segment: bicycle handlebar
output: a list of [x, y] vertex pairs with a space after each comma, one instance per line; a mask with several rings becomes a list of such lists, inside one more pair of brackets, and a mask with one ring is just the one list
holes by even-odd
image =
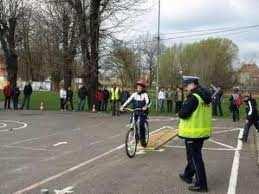
[[124, 108], [123, 110], [131, 112], [139, 111], [143, 111], [143, 109], [141, 108], [132, 109], [130, 108]]

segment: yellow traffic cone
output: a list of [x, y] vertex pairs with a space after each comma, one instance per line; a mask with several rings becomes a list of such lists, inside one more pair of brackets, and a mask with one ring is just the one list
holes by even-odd
[[40, 110], [43, 111], [44, 109], [44, 103], [42, 101], [40, 104]]

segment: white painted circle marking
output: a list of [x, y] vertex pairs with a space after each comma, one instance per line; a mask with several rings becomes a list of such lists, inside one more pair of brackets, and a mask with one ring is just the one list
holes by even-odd
[[4, 128], [8, 125], [6, 123], [0, 123], [0, 128]]
[[[5, 124], [5, 127], [7, 127], [7, 124], [5, 123], [15, 123], [20, 125], [22, 126], [12, 128], [12, 130], [20, 130], [25, 128], [29, 125], [27, 123], [19, 121], [9, 120], [0, 120], [1, 123], [0, 124]], [[0, 132], [8, 132], [11, 130], [9, 129], [3, 129], [5, 130], [0, 130]], [[1, 126], [0, 126], [0, 128], [5, 128]]]

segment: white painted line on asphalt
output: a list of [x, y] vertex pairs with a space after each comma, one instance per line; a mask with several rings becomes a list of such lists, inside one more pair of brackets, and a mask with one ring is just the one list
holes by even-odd
[[73, 191], [74, 187], [72, 186], [68, 186], [70, 187], [67, 187], [62, 190], [54, 190], [55, 194], [66, 194], [75, 193]]
[[[238, 149], [233, 148], [235, 149], [223, 148], [209, 148], [206, 147], [202, 148], [203, 150], [216, 151], [235, 151]], [[163, 147], [172, 148], [185, 149], [185, 146], [173, 146], [167, 145]]]
[[[123, 144], [121, 145], [116, 147], [106, 152], [95, 157], [91, 159], [81, 163], [75, 166], [70, 168], [55, 175], [47, 178], [41, 181], [35, 183], [25, 188], [15, 192], [14, 194], [22, 194], [27, 192], [49, 182], [61, 177], [76, 170], [89, 164], [110, 154], [119, 150], [125, 147], [125, 144]], [[161, 130], [169, 127], [162, 127], [150, 133], [151, 134], [152, 134]]]
[[6, 145], [4, 146], [0, 146], [0, 147], [7, 148], [21, 149], [25, 150], [38, 151], [42, 151], [55, 152], [55, 150], [51, 150], [42, 148], [34, 148], [22, 146], [12, 146]]
[[123, 134], [119, 134], [115, 135], [107, 138], [109, 139], [113, 139], [118, 137], [122, 135]]
[[[14, 130], [18, 130], [26, 128], [28, 125], [27, 123], [18, 121], [10, 120], [0, 120], [0, 122], [5, 123], [3, 124], [8, 123], [16, 123], [20, 125], [22, 126], [11, 128]], [[0, 132], [7, 132], [11, 131], [8, 129], [4, 129], [6, 130], [0, 130]]]
[[68, 144], [68, 142], [59, 142], [53, 145], [55, 147], [61, 145]]
[[179, 119], [177, 118], [174, 117], [170, 118], [149, 118], [148, 121], [151, 122], [162, 122], [175, 121]]
[[1, 127], [0, 125], [0, 128], [4, 128], [8, 125], [5, 123], [0, 123]]
[[[224, 130], [213, 132], [213, 134], [219, 134], [231, 132], [235, 131], [239, 131], [239, 129], [235, 128], [234, 129], [228, 130]], [[214, 129], [218, 129], [216, 126]]]
[[91, 146], [92, 145], [94, 145], [105, 142], [102, 140], [98, 141], [96, 141], [89, 144]]
[[[19, 141], [14, 142], [10, 144], [7, 145], [9, 146], [16, 145], [18, 144], [31, 142], [33, 141], [42, 139], [58, 135], [63, 134], [64, 134], [64, 131], [60, 132], [59, 132], [44, 136], [32, 138], [27, 139]], [[79, 128], [74, 128], [76, 129], [72, 129], [68, 132], [74, 131], [78, 131], [81, 129]]]
[[224, 147], [226, 147], [230, 149], [236, 149], [232, 146], [228, 145], [221, 142], [216, 141], [212, 139], [207, 140], [209, 141], [216, 144], [220, 145]]
[[229, 183], [228, 189], [228, 193], [226, 194], [236, 194], [236, 190], [238, 177], [239, 166], [240, 158], [240, 150], [242, 149], [243, 143], [240, 139], [241, 138], [242, 138], [244, 131], [245, 130], [240, 128], [239, 130], [240, 130], [238, 138], [237, 149], [236, 149], [233, 161], [231, 173]]

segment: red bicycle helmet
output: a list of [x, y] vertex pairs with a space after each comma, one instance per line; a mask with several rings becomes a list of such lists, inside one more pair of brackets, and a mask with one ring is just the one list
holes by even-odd
[[139, 85], [145, 88], [146, 86], [146, 82], [144, 80], [141, 80], [137, 81], [136, 85]]

